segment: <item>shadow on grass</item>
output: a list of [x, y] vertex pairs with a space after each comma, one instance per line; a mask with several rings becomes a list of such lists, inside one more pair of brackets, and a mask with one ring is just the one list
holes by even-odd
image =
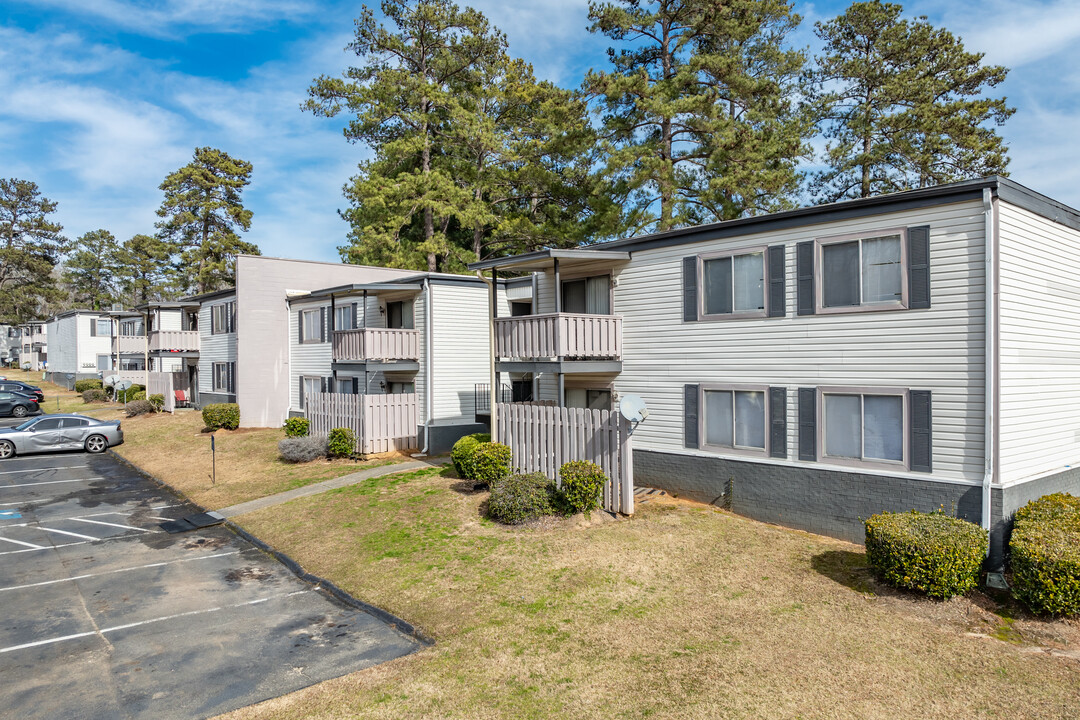
[[874, 579], [872, 570], [868, 565], [864, 553], [840, 550], [832, 550], [815, 555], [811, 559], [811, 566], [816, 572], [860, 593], [879, 594], [879, 589]]

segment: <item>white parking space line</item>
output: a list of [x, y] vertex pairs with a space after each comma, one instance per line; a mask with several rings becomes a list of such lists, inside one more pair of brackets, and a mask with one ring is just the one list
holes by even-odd
[[[132, 508], [134, 509], [119, 511], [109, 511], [77, 516], [55, 517], [57, 518], [50, 517], [43, 520], [20, 523], [5, 523], [2, 527], [6, 528], [36, 526], [43, 522], [57, 522], [67, 520], [76, 520], [80, 518], [91, 518], [112, 515], [130, 515], [144, 508]], [[179, 506], [174, 504], [169, 505], [153, 506], [145, 509], [153, 511], [172, 508]], [[162, 517], [148, 516], [149, 519], [167, 520], [172, 519]]]
[[[81, 541], [57, 545], [53, 545], [51, 549], [58, 549], [72, 546], [83, 545], [91, 543], [102, 542], [106, 540], [121, 539], [133, 536], [122, 536], [111, 538], [104, 538], [100, 540], [88, 541]], [[24, 553], [50, 549], [49, 547], [38, 546], [19, 550], [15, 550], [0, 552], [0, 556]]]
[[70, 518], [74, 521], [112, 527], [149, 533], [156, 532], [162, 532], [153, 530], [115, 523], [111, 523], [103, 521], [90, 519], [85, 517]]
[[25, 589], [46, 586], [59, 583], [86, 579], [108, 575], [165, 566], [180, 563], [197, 561], [237, 555], [244, 551], [237, 550], [228, 552], [190, 558], [183, 558], [175, 560], [148, 564], [98, 573], [93, 573], [74, 576], [59, 579], [8, 587], [0, 588], [0, 592]]
[[53, 638], [45, 639], [0, 649], [0, 654], [45, 645], [53, 644], [100, 634], [104, 634], [191, 616], [200, 615], [264, 603], [274, 599], [290, 597], [312, 591], [308, 589], [304, 589], [290, 593], [229, 605], [220, 606], [199, 610], [195, 610], [133, 623], [105, 628]]
[[[24, 546], [28, 548], [37, 550], [44, 549], [48, 549], [48, 547], [34, 544], [1, 536], [0, 535], [0, 540]], [[19, 552], [18, 550], [13, 552]]]
[[68, 531], [53, 528], [49, 528], [38, 526], [38, 529], [47, 532], [51, 532], [65, 535], [87, 540], [98, 540], [99, 538]]
[[63, 480], [43, 481], [31, 483], [27, 483], [4, 485], [0, 485], [0, 490], [12, 488], [27, 487], [55, 484], [81, 482], [87, 482], [105, 479], [100, 477], [96, 477], [94, 478], [68, 479]]
[[17, 470], [0, 472], [0, 475], [15, 474], [32, 474], [46, 472], [54, 470], [75, 469], [81, 469], [89, 467], [88, 465], [80, 465], [78, 466], [68, 466], [48, 467], [37, 469]]

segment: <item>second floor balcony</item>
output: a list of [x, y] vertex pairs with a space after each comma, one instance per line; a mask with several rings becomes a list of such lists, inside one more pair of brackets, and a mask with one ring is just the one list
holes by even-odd
[[146, 346], [146, 338], [143, 336], [127, 335], [121, 335], [113, 337], [113, 353], [118, 352], [124, 354], [141, 354], [145, 352]]
[[152, 331], [149, 335], [149, 351], [156, 353], [198, 353], [200, 349], [199, 330], [177, 330], [167, 331]]
[[622, 330], [622, 320], [621, 316], [571, 313], [551, 313], [545, 314], [499, 318], [495, 318], [495, 357], [513, 360], [621, 360]]
[[379, 328], [361, 328], [349, 330], [338, 330], [333, 332], [332, 343], [332, 356], [334, 362], [349, 362], [353, 363], [419, 361], [420, 331], [413, 329]]

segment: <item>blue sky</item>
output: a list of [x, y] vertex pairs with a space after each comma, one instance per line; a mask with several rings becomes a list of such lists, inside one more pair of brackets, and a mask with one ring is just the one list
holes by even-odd
[[[195, 146], [212, 145], [254, 163], [253, 181], [245, 194], [246, 205], [255, 212], [250, 239], [269, 255], [334, 261], [347, 229], [335, 212], [342, 206], [341, 188], [367, 151], [342, 139], [340, 121], [318, 118], [298, 110], [311, 79], [320, 74], [338, 74], [351, 60], [344, 50], [361, 3], [281, 0], [0, 0], [0, 176], [34, 180], [48, 197], [59, 202], [58, 217], [70, 238], [103, 227], [122, 239], [152, 231], [164, 176], [189, 161]], [[986, 52], [987, 60], [1013, 68], [1002, 91], [1018, 110], [1002, 132], [1011, 149], [1013, 179], [1077, 208], [1080, 203], [1080, 1], [951, 0], [947, 2], [904, 2], [908, 14], [924, 14], [962, 37], [968, 49]], [[509, 37], [511, 52], [531, 62], [539, 76], [574, 87], [588, 68], [606, 66], [606, 39], [587, 32], [587, 0], [478, 0], [469, 4], [484, 11]], [[812, 22], [837, 15], [848, 2], [795, 2], [804, 21], [795, 39], [799, 46], [814, 46]]]

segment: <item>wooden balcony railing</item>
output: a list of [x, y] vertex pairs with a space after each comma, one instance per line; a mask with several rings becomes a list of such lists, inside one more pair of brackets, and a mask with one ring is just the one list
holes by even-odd
[[142, 336], [132, 336], [122, 335], [113, 337], [113, 352], [128, 353], [143, 353], [146, 348], [146, 339]]
[[419, 344], [420, 334], [418, 330], [408, 329], [360, 328], [362, 329], [334, 331], [332, 339], [332, 356], [334, 361], [347, 362], [419, 360]]
[[200, 348], [199, 332], [195, 330], [185, 331], [152, 331], [149, 336], [149, 351], [172, 352], [198, 352]]
[[546, 314], [501, 318], [495, 320], [496, 357], [510, 359], [533, 359], [550, 358], [573, 359], [621, 359], [622, 327], [622, 318], [618, 316], [563, 313]]

